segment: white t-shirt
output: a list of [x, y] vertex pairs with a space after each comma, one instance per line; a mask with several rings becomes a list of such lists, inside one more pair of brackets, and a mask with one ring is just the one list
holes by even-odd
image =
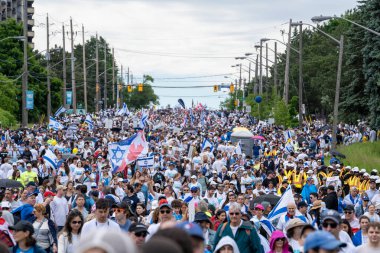
[[90, 233], [92, 231], [98, 229], [105, 229], [109, 230], [109, 229], [117, 231], [121, 231], [119, 224], [109, 219], [104, 223], [101, 223], [96, 220], [98, 219], [94, 219], [90, 221], [85, 223], [82, 229], [82, 231], [81, 233], [85, 235]]
[[58, 198], [60, 197], [56, 196], [55, 196], [50, 204], [52, 215], [54, 217], [52, 217], [57, 226], [64, 226], [66, 221], [66, 218], [69, 212], [68, 203], [65, 197]]
[[230, 224], [230, 227], [234, 236], [236, 235], [238, 229], [241, 225], [243, 221], [241, 221], [241, 223], [237, 226], [235, 227]]

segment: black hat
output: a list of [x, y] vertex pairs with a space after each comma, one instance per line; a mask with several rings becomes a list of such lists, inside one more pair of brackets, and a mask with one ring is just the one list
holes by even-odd
[[208, 216], [203, 212], [198, 212], [195, 214], [194, 221], [195, 222], [199, 222], [206, 221], [210, 223], [211, 225], [211, 222]]
[[114, 204], [113, 203], [112, 208], [116, 208], [127, 209], [128, 207], [126, 203], [124, 202], [119, 202], [121, 203]]
[[354, 211], [354, 206], [352, 205], [347, 205], [344, 209], [344, 211]]
[[34, 229], [33, 224], [25, 220], [20, 220], [16, 225], [12, 226], [9, 227], [10, 230], [19, 231], [29, 231], [31, 235], [34, 233]]
[[140, 223], [135, 223], [131, 224], [128, 231], [131, 232], [139, 233], [140, 232], [147, 232], [147, 228], [144, 224]]

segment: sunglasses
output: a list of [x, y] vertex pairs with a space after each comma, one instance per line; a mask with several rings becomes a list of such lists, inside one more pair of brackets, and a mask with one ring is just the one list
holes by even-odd
[[189, 192], [189, 189], [184, 189], [183, 192]]
[[228, 214], [231, 216], [237, 216], [241, 214], [240, 212], [232, 212]]
[[70, 223], [74, 225], [78, 224], [82, 224], [82, 221], [73, 221]]
[[285, 238], [279, 238], [277, 239], [275, 240], [277, 241], [285, 241]]
[[350, 211], [344, 211], [345, 214], [352, 214], [354, 212]]
[[124, 209], [119, 208], [115, 208], [114, 211], [115, 212], [119, 213], [124, 212]]
[[169, 214], [171, 213], [171, 210], [160, 210], [161, 215], [162, 214], [166, 214], [164, 213]]
[[321, 224], [323, 225], [322, 226], [325, 228], [329, 227], [329, 226], [334, 229], [335, 228], [339, 225], [336, 223], [331, 223], [325, 222]]
[[191, 191], [191, 193], [197, 193], [197, 191]]
[[144, 237], [144, 239], [147, 235], [147, 232], [137, 232], [133, 234], [137, 237]]

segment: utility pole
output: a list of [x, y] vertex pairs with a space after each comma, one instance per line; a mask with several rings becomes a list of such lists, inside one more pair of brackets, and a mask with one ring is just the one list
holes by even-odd
[[275, 42], [274, 45], [274, 55], [275, 53], [274, 60], [274, 73], [273, 77], [274, 83], [274, 88], [276, 96], [277, 96], [278, 89], [277, 86], [278, 88], [277, 84], [278, 86], [277, 76], [278, 72], [277, 74], [277, 42]]
[[114, 48], [112, 48], [112, 97], [113, 105], [114, 107], [116, 103], [117, 104], [116, 102], [115, 104], [115, 65], [114, 52]]
[[341, 76], [342, 69], [343, 51], [344, 39], [343, 35], [340, 36], [339, 47], [339, 59], [338, 64], [337, 77], [335, 93], [334, 108], [333, 115], [333, 119], [332, 140], [332, 146], [335, 150], [337, 143], [337, 135], [336, 137], [338, 121], [339, 111], [338, 112], [339, 107], [340, 88]]
[[46, 19], [47, 37], [47, 49], [46, 54], [47, 66], [46, 71], [47, 69], [47, 117], [48, 119], [51, 115], [51, 93], [50, 74], [50, 61], [49, 42], [49, 17], [47, 13]]
[[107, 108], [107, 60], [106, 62], [107, 56], [107, 45], [105, 41], [104, 50], [104, 110], [108, 109]]
[[284, 82], [284, 100], [285, 104], [288, 104], [289, 98], [289, 71], [290, 57], [290, 53], [291, 33], [292, 19], [290, 19], [289, 23], [288, 40], [287, 47], [286, 52], [287, 50], [286, 59], [285, 73]]
[[99, 62], [98, 49], [99, 51], [98, 42], [98, 35], [96, 32], [96, 102], [95, 100], [96, 106], [96, 111], [98, 114], [99, 110], [99, 102], [100, 98], [99, 93], [100, 89], [99, 84]]
[[87, 77], [86, 60], [86, 49], [85, 42], [84, 31], [84, 27], [82, 23], [82, 41], [83, 47], [82, 45], [83, 53], [83, 71], [84, 89], [84, 104], [86, 113], [88, 112], [87, 95]]
[[[122, 103], [124, 98], [123, 94], [124, 78], [123, 65], [121, 65], [121, 79], [120, 92], [119, 90], [120, 94], [120, 98], [119, 105], [120, 109], [122, 107]], [[128, 77], [127, 84], [129, 84], [129, 67], [128, 70]]]
[[260, 66], [259, 65], [260, 72], [260, 76], [259, 91], [259, 95], [262, 95], [263, 89], [263, 84], [262, 69], [262, 40], [260, 40], [260, 64], [259, 62]]
[[76, 91], [75, 74], [75, 68], [74, 63], [75, 65], [74, 52], [74, 44], [73, 31], [72, 18], [70, 18], [71, 39], [71, 66], [72, 84], [72, 97], [73, 109], [73, 113], [76, 114]]
[[254, 94], [257, 94], [258, 92], [258, 67], [259, 57], [260, 56], [256, 55], [256, 60], [255, 75], [255, 81], [254, 90]]
[[269, 92], [268, 77], [268, 43], [264, 44], [266, 45], [266, 67], [265, 65], [266, 71], [266, 78], [265, 83], [266, 87], [267, 101], [269, 101]]
[[67, 109], [66, 98], [67, 81], [66, 66], [66, 59], [65, 42], [65, 27], [63, 23], [62, 25], [63, 43], [63, 61], [63, 104], [66, 109]]
[[299, 34], [300, 38], [299, 36], [299, 84], [298, 88], [299, 98], [299, 126], [302, 127], [303, 119], [303, 65], [303, 56], [302, 58], [303, 45], [302, 22], [303, 21], [299, 22], [300, 29]]
[[249, 91], [249, 86], [252, 85], [251, 82], [251, 63], [249, 60], [249, 67], [248, 78], [248, 82], [247, 95], [248, 97]]
[[23, 37], [24, 35], [23, 54], [24, 58], [23, 61], [23, 65], [22, 86], [22, 127], [27, 127], [28, 125], [28, 112], [26, 107], [27, 97], [26, 99], [26, 94], [28, 87], [28, 62], [27, 45], [28, 47], [27, 31], [28, 27], [27, 22], [27, 0], [23, 0]]

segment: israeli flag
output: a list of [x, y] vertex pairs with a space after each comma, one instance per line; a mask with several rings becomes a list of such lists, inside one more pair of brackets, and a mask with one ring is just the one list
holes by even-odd
[[239, 155], [242, 155], [242, 150], [241, 143], [239, 140], [237, 147], [235, 149], [235, 153]]
[[279, 201], [269, 214], [267, 218], [271, 221], [272, 221], [278, 218], [283, 214], [287, 212], [287, 206], [290, 202], [291, 203], [295, 204], [295, 202], [293, 194], [291, 188], [290, 184], [283, 194]]
[[193, 114], [193, 113], [192, 109], [189, 109], [190, 118], [191, 122], [191, 125], [193, 125], [195, 118]]
[[181, 126], [183, 129], [185, 127], [187, 123], [187, 119], [186, 114], [183, 121], [183, 124], [182, 122]]
[[85, 121], [85, 123], [87, 123], [89, 129], [91, 132], [94, 128], [94, 125], [92, 119], [90, 115], [87, 115]]
[[201, 150], [203, 151], [205, 149], [209, 147], [210, 147], [210, 151], [213, 151], [214, 147], [214, 145], [206, 138], [205, 138], [202, 144]]
[[288, 131], [284, 131], [285, 142], [286, 140], [287, 142], [289, 138], [290, 140], [294, 135], [295, 137], [295, 134], [293, 130], [286, 130]]
[[153, 157], [139, 158], [137, 160], [138, 166], [141, 168], [149, 168], [153, 167], [154, 163], [154, 157], [152, 156]]
[[58, 169], [58, 158], [56, 156], [50, 149], [46, 149], [45, 154], [43, 157], [44, 160], [47, 166], [50, 166], [51, 168]]
[[201, 120], [201, 126], [203, 127], [204, 126], [206, 122], [205, 121], [205, 114], [203, 110], [201, 113], [200, 119], [201, 117], [200, 122]]
[[272, 234], [276, 229], [271, 222], [267, 218], [263, 217], [262, 216], [261, 220], [258, 220], [257, 217], [254, 217], [250, 220], [257, 226], [259, 226], [263, 228], [270, 237]]
[[65, 112], [66, 112], [67, 109], [63, 106], [62, 106], [55, 112], [54, 117], [57, 117], [61, 114]]
[[116, 115], [121, 116], [130, 114], [129, 113], [129, 111], [127, 106], [126, 103], [123, 103], [123, 107], [119, 110], [117, 111]]
[[61, 123], [57, 121], [54, 117], [50, 116], [49, 120], [49, 124], [48, 127], [55, 130], [55, 131], [62, 130], [64, 127]]
[[144, 110], [142, 113], [142, 116], [139, 123], [139, 128], [144, 129], [147, 125], [148, 115]]

